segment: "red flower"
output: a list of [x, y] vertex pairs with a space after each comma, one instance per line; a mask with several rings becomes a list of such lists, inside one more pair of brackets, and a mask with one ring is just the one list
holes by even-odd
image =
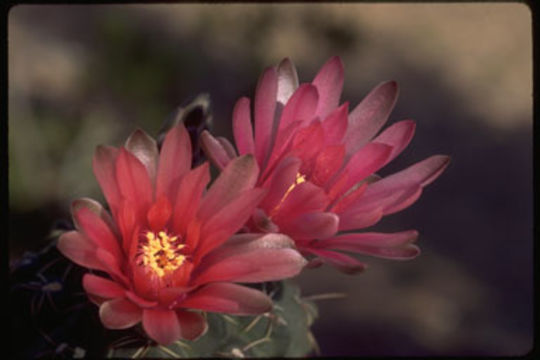
[[[377, 135], [387, 119], [396, 101], [398, 89], [394, 81], [380, 84], [367, 95], [352, 112], [348, 112], [348, 103], [339, 104], [343, 83], [343, 67], [339, 57], [332, 57], [322, 68], [311, 83], [298, 84], [297, 72], [290, 60], [285, 59], [276, 67], [270, 67], [261, 76], [256, 90], [254, 108], [254, 133], [252, 128], [249, 98], [243, 97], [237, 102], [233, 114], [233, 133], [239, 154], [254, 154], [261, 169], [256, 185], [266, 188], [268, 192], [249, 223], [251, 230], [255, 231], [284, 233], [293, 238], [298, 248], [305, 254], [315, 255], [318, 259], [332, 264], [345, 271], [351, 272], [363, 269], [365, 265], [349, 256], [334, 250], [347, 251], [389, 258], [406, 259], [417, 255], [420, 251], [413, 243], [418, 233], [413, 230], [391, 234], [367, 233], [338, 234], [339, 232], [366, 228], [376, 223], [385, 215], [399, 211], [409, 206], [418, 199], [424, 187], [436, 179], [450, 162], [447, 156], [435, 155], [383, 179], [373, 174], [401, 153], [413, 136], [415, 125], [411, 119], [395, 123]], [[214, 138], [207, 132], [202, 134], [204, 150], [221, 170], [237, 155], [232, 145], [224, 138]]]
[[300, 254], [291, 248], [294, 244], [286, 236], [278, 234], [261, 235], [245, 234], [233, 236], [246, 221], [267, 191], [254, 186], [258, 176], [258, 166], [251, 155], [242, 156], [231, 161], [209, 189], [205, 191], [210, 178], [208, 162], [191, 171], [191, 147], [187, 130], [180, 123], [169, 131], [159, 152], [155, 141], [141, 130], [135, 131], [121, 149], [102, 146], [97, 148], [93, 162], [94, 172], [110, 207], [112, 217], [99, 203], [89, 199], [76, 200], [71, 209], [77, 230], [65, 233], [59, 239], [58, 248], [66, 256], [79, 265], [106, 273], [108, 278], [91, 273], [84, 275], [83, 285], [90, 298], [100, 306], [99, 315], [105, 327], [112, 329], [124, 329], [141, 322], [147, 334], [161, 344], [168, 344], [180, 338], [195, 339], [206, 330], [206, 321], [202, 315], [189, 309], [236, 314], [257, 314], [271, 310], [271, 300], [262, 292], [232, 282], [250, 283], [277, 280], [296, 275], [306, 263]]

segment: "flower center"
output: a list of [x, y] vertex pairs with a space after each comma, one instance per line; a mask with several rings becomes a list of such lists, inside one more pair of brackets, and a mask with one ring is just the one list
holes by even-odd
[[184, 262], [186, 258], [180, 251], [186, 246], [180, 243], [178, 236], [169, 236], [166, 232], [161, 231], [156, 235], [154, 232], [148, 231], [145, 235], [147, 242], [141, 246], [140, 263], [152, 271], [160, 277], [172, 272], [179, 268]]

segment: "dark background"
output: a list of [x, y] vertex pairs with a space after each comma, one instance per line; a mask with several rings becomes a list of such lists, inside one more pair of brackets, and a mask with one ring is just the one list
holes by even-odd
[[317, 70], [330, 56], [340, 55], [345, 65], [345, 89], [342, 98], [353, 106], [379, 81], [397, 80], [401, 95], [388, 123], [411, 117], [417, 121], [417, 134], [405, 152], [381, 172], [383, 176], [437, 153], [451, 155], [452, 164], [412, 207], [384, 219], [372, 229], [386, 232], [418, 228], [423, 255], [408, 263], [366, 258], [370, 268], [363, 274], [348, 276], [329, 268], [306, 271], [297, 279], [305, 296], [327, 293], [347, 293], [347, 298], [318, 301], [320, 316], [313, 328], [323, 355], [520, 355], [532, 349], [532, 71], [531, 13], [521, 4], [478, 4], [344, 4], [230, 5], [18, 6], [10, 10], [8, 27], [9, 91], [9, 262], [14, 263], [25, 251], [41, 249], [56, 219], [69, 217], [69, 203], [75, 198], [86, 196], [103, 200], [91, 169], [91, 158], [96, 144], [120, 145], [136, 126], [155, 136], [165, 118], [182, 102], [204, 91], [210, 94], [213, 104], [215, 134], [230, 137], [230, 117], [235, 100], [244, 95], [252, 96], [260, 71], [288, 56], [296, 63], [301, 81], [311, 81]]

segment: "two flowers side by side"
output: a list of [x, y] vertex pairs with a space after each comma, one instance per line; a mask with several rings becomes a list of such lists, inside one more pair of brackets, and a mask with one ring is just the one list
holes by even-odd
[[104, 326], [111, 329], [125, 329], [140, 323], [149, 337], [165, 346], [181, 338], [191, 340], [202, 335], [208, 326], [202, 312], [207, 311], [241, 315], [260, 314], [272, 309], [272, 301], [263, 292], [240, 284], [279, 280], [295, 276], [304, 268], [327, 263], [349, 273], [360, 271], [365, 265], [342, 251], [407, 260], [420, 252], [413, 243], [418, 233], [413, 230], [389, 234], [369, 232], [344, 232], [369, 227], [386, 215], [402, 210], [418, 199], [424, 187], [437, 178], [448, 164], [448, 156], [436, 155], [383, 179], [374, 173], [392, 160], [407, 146], [414, 133], [414, 122], [407, 120], [395, 123], [378, 135], [397, 99], [397, 86], [393, 81], [379, 85], [349, 114], [347, 103], [339, 104], [343, 81], [343, 66], [336, 56], [325, 64], [311, 83], [300, 84], [293, 63], [286, 58], [276, 67], [269, 67], [260, 78], [255, 95], [252, 126], [250, 99], [240, 98], [233, 111], [233, 127], [236, 149], [228, 140], [203, 132], [201, 142], [206, 154], [221, 171], [211, 186], [208, 162], [191, 170], [192, 155], [189, 135], [181, 122], [169, 130], [160, 149], [154, 140], [141, 130], [136, 130], [121, 148], [99, 146], [94, 154], [93, 171], [109, 205], [109, 212], [92, 199], [77, 199], [71, 207], [76, 230], [64, 233], [57, 242], [59, 250], [76, 263], [93, 271], [83, 277], [83, 286], [90, 299], [99, 306], [99, 315]]

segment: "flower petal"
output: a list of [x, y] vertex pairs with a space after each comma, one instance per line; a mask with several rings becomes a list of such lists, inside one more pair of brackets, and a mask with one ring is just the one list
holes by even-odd
[[[72, 202], [71, 207], [71, 213], [73, 214], [76, 210], [84, 207], [100, 217], [109, 227], [115, 234], [119, 233], [117, 227], [109, 213], [100, 203], [92, 199], [88, 198], [81, 198]], [[76, 221], [74, 217], [75, 226], [78, 227], [80, 226]]]
[[380, 221], [383, 216], [383, 207], [377, 207], [369, 211], [357, 212], [346, 212], [339, 215], [340, 220], [339, 223], [339, 231], [344, 231], [356, 229], [360, 229], [368, 227], [373, 225]]
[[347, 177], [347, 181], [343, 185], [341, 193], [342, 193], [350, 189], [355, 184], [364, 179], [382, 167], [386, 162], [391, 153], [392, 149], [389, 145], [374, 143], [369, 143], [352, 156], [346, 165], [342, 173], [334, 182], [334, 184], [340, 183], [339, 178], [345, 176]]
[[371, 184], [368, 187], [364, 195], [360, 198], [355, 206], [356, 211], [365, 210], [384, 203], [386, 204], [384, 211], [385, 213], [394, 212], [404, 208], [404, 203], [409, 207], [420, 195], [421, 189], [436, 179], [444, 170], [448, 166], [450, 159], [448, 156], [438, 155], [434, 155], [403, 170], [393, 174]]
[[171, 216], [172, 212], [172, 206], [167, 198], [162, 194], [154, 203], [150, 208], [147, 214], [148, 223], [151, 229], [155, 232], [157, 232], [164, 228], [168, 222]]
[[148, 300], [144, 298], [143, 298], [131, 291], [126, 291], [125, 295], [128, 299], [141, 308], [152, 308], [158, 305], [157, 301]]
[[288, 194], [280, 205], [274, 210], [275, 214], [270, 214], [275, 222], [279, 227], [281, 223], [286, 223], [300, 214], [310, 212], [320, 211], [326, 208], [328, 204], [328, 198], [323, 190], [319, 187], [314, 185], [309, 182], [304, 182], [295, 186]]
[[180, 338], [181, 336], [180, 324], [177, 316], [175, 310], [153, 309], [144, 309], [142, 318], [143, 324], [143, 328], [150, 338], [164, 346], [169, 345]]
[[156, 197], [165, 194], [169, 199], [173, 197], [179, 180], [183, 176], [190, 170], [192, 162], [192, 155], [191, 142], [187, 131], [181, 122], [170, 130], [165, 137], [161, 150], [160, 155], [157, 173], [156, 186]]
[[253, 136], [253, 131], [251, 122], [250, 107], [250, 100], [246, 97], [242, 97], [236, 102], [233, 112], [233, 132], [236, 145], [240, 155], [247, 154], [255, 154], [255, 148]]
[[316, 113], [319, 116], [324, 118], [326, 116], [334, 109], [338, 106], [344, 80], [344, 70], [342, 62], [338, 56], [334, 56], [325, 63], [315, 77], [312, 83], [316, 86], [320, 96], [318, 97], [320, 98]]
[[298, 274], [306, 262], [298, 252], [290, 248], [292, 244], [290, 239], [280, 234], [267, 234], [260, 239], [247, 243], [229, 247], [221, 247], [212, 252], [201, 265], [193, 280], [193, 284], [201, 284], [211, 282], [227, 281], [244, 282], [261, 282], [287, 278]]
[[211, 283], [190, 294], [179, 306], [207, 311], [240, 315], [260, 314], [272, 310], [272, 300], [266, 295], [258, 290], [235, 284], [229, 283]]
[[137, 129], [130, 135], [125, 144], [125, 148], [141, 161], [146, 168], [152, 183], [155, 183], [157, 163], [159, 157], [159, 153], [156, 141], [141, 129]]
[[411, 140], [414, 134], [415, 130], [415, 125], [414, 121], [410, 120], [405, 120], [395, 123], [386, 129], [379, 135], [373, 140], [373, 142], [386, 144], [392, 147], [392, 151], [390, 155], [385, 164], [390, 162], [396, 157], [404, 150]]
[[298, 87], [299, 83], [298, 77], [295, 66], [289, 58], [284, 58], [280, 63], [277, 69], [278, 81], [278, 87], [276, 100], [284, 106]]
[[[249, 218], [266, 193], [265, 189], [256, 188], [244, 191], [235, 199], [214, 214], [203, 226], [201, 232], [201, 239], [200, 246], [197, 252], [197, 256], [201, 257], [225, 241], [242, 227]], [[210, 237], [210, 235], [218, 233], [222, 233], [222, 238]], [[211, 238], [213, 242], [204, 241]]]
[[70, 231], [62, 234], [58, 240], [57, 247], [62, 254], [77, 264], [87, 268], [98, 270], [104, 270], [107, 268], [97, 259], [96, 250], [96, 245], [84, 235], [77, 231]]
[[324, 119], [321, 123], [324, 129], [325, 143], [329, 145], [340, 144], [346, 132], [348, 124], [348, 109], [350, 103], [346, 102], [337, 108], [329, 114]]
[[201, 202], [198, 214], [201, 221], [205, 221], [245, 190], [253, 187], [256, 183], [259, 170], [256, 162], [252, 155], [243, 155], [243, 156], [233, 159], [221, 173], [212, 185]]
[[97, 247], [102, 248], [109, 252], [114, 256], [120, 258], [122, 255], [118, 238], [99, 214], [94, 213], [91, 209], [87, 207], [85, 202], [75, 201], [72, 207], [73, 213], [73, 217], [82, 231]]
[[278, 128], [279, 134], [291, 124], [295, 121], [300, 120], [304, 123], [308, 123], [314, 118], [319, 96], [316, 87], [310, 84], [302, 84], [294, 93], [285, 106], [282, 112]]
[[113, 147], [107, 146], [98, 146], [95, 151], [93, 158], [93, 171], [113, 214], [115, 214], [120, 200], [120, 194], [115, 174], [116, 160], [118, 156], [119, 150]]
[[185, 234], [189, 225], [194, 218], [200, 203], [202, 195], [210, 179], [209, 164], [206, 162], [187, 173], [181, 180], [178, 188], [172, 221], [172, 227], [175, 233], [181, 234]]
[[122, 147], [116, 163], [116, 177], [121, 195], [133, 204], [137, 218], [145, 218], [147, 210], [151, 203], [153, 198], [153, 189], [148, 172], [143, 164], [136, 157]]
[[119, 298], [124, 297], [126, 293], [126, 289], [122, 286], [115, 282], [105, 278], [91, 274], [87, 273], [83, 277], [82, 281], [83, 287], [87, 293], [104, 298], [108, 299], [113, 298]]
[[180, 328], [181, 338], [193, 341], [204, 334], [208, 328], [208, 325], [205, 318], [200, 314], [194, 312], [179, 310], [175, 310], [180, 324]]
[[396, 81], [390, 81], [378, 85], [365, 97], [349, 115], [349, 125], [344, 138], [346, 145], [348, 157], [353, 155], [359, 149], [363, 146], [376, 134], [386, 121], [396, 102], [398, 94], [398, 87]]
[[256, 92], [254, 105], [255, 131], [255, 153], [258, 164], [263, 164], [266, 160], [272, 140], [273, 134], [274, 113], [276, 108], [277, 84], [277, 73], [275, 67], [270, 67], [264, 71], [258, 82]]
[[355, 233], [343, 234], [330, 239], [327, 239], [318, 243], [321, 248], [329, 248], [350, 251], [355, 251], [356, 247], [361, 246], [393, 247], [398, 247], [408, 244], [417, 240], [418, 236], [418, 232], [415, 230], [410, 230], [393, 233], [376, 233], [372, 232], [364, 233]]
[[208, 131], [204, 130], [201, 135], [200, 139], [202, 147], [205, 153], [215, 166], [222, 170], [226, 167], [226, 166], [233, 158], [229, 155], [221, 142], [210, 134]]
[[126, 299], [116, 298], [102, 303], [99, 310], [99, 316], [104, 326], [109, 329], [126, 329], [135, 325], [141, 321], [142, 315], [142, 310], [137, 306]]
[[329, 212], [318, 212], [314, 213], [308, 213], [302, 214], [295, 219], [280, 226], [280, 231], [286, 234], [297, 241], [304, 239], [324, 239], [329, 237], [335, 235], [338, 229], [339, 218], [336, 214]]
[[287, 191], [295, 181], [301, 164], [300, 159], [293, 157], [287, 157], [280, 162], [270, 176], [270, 177], [265, 180], [264, 187], [268, 189], [268, 193], [259, 206], [262, 208], [271, 210], [281, 202], [284, 196]]
[[363, 271], [367, 268], [367, 265], [345, 254], [327, 250], [308, 248], [310, 249], [303, 249], [318, 256], [323, 262], [328, 264], [334, 267], [340, 271], [347, 274], [354, 274]]
[[316, 157], [311, 174], [310, 181], [316, 185], [322, 186], [324, 187], [327, 183], [337, 172], [342, 166], [345, 154], [345, 149], [343, 145], [331, 145], [333, 146], [328, 146], [321, 150]]

